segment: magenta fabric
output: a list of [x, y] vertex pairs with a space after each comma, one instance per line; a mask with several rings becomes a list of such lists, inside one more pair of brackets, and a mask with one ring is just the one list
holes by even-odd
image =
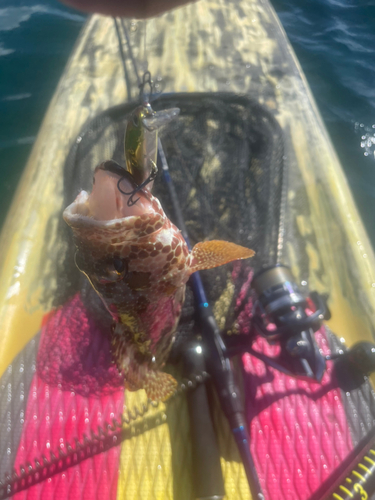
[[[68, 442], [75, 446], [75, 439], [82, 441], [85, 434], [89, 439], [91, 430], [97, 433], [98, 426], [104, 427], [114, 419], [119, 420], [122, 414], [124, 401], [123, 382], [116, 369], [111, 362], [108, 338], [91, 322], [78, 294], [67, 305], [48, 316], [42, 329], [37, 368], [29, 393], [24, 425], [15, 464], [16, 469], [30, 461], [34, 466], [34, 457], [41, 461], [43, 453], [48, 459], [51, 452], [57, 454], [59, 448], [66, 452]], [[85, 460], [49, 478], [18, 493], [13, 497], [17, 500], [25, 499], [32, 500], [81, 499], [116, 500], [117, 489], [120, 446], [116, 446]]]

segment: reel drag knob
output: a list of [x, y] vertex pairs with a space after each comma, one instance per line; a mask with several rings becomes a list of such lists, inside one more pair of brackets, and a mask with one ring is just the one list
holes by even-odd
[[354, 366], [364, 374], [369, 374], [375, 371], [375, 344], [366, 341], [362, 341], [353, 345], [344, 355], [347, 361], [353, 366]]

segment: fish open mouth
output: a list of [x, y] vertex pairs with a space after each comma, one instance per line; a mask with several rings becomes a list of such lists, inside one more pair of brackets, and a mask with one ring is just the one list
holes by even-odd
[[[122, 167], [111, 161], [111, 168], [107, 168], [103, 163], [96, 168], [93, 181], [93, 188], [90, 194], [83, 190], [79, 193], [74, 202], [65, 209], [63, 216], [66, 222], [70, 225], [76, 227], [92, 226], [109, 228], [126, 219], [134, 218], [135, 219], [145, 214], [153, 214], [155, 211], [149, 194], [141, 189], [136, 195], [137, 201], [129, 206], [128, 201], [136, 186], [127, 173]], [[119, 181], [121, 184], [121, 192], [119, 188]]]

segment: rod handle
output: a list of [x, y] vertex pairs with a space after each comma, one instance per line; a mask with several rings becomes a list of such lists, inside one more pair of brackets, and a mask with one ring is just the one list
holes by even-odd
[[[221, 500], [225, 495], [224, 484], [220, 460], [220, 454], [216, 436], [211, 417], [207, 393], [207, 388], [205, 384], [198, 384], [196, 388], [188, 392], [187, 398], [190, 421], [190, 428], [193, 459], [193, 468], [195, 491], [195, 498], [198, 500]], [[197, 343], [192, 343], [184, 353], [184, 370], [187, 377], [191, 378], [192, 374], [202, 373], [205, 369], [205, 364], [203, 351], [201, 346]]]

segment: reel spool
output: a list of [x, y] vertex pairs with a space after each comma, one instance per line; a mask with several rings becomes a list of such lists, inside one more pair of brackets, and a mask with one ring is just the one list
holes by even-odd
[[271, 343], [279, 342], [281, 349], [280, 356], [271, 359], [273, 365], [283, 372], [290, 372], [294, 375], [302, 377], [308, 377], [320, 382], [325, 371], [326, 359], [321, 353], [315, 341], [314, 334], [321, 326], [323, 320], [330, 317], [327, 307], [322, 297], [317, 293], [312, 293], [307, 297], [303, 296], [297, 285], [289, 268], [283, 265], [278, 265], [262, 270], [254, 276], [252, 286], [257, 298], [254, 304], [253, 317], [253, 327], [256, 333], [264, 337]]
[[[234, 337], [226, 337], [227, 356], [248, 352], [272, 367], [288, 375], [311, 379], [320, 382], [323, 376], [327, 360], [338, 360], [365, 376], [375, 371], [375, 344], [368, 342], [359, 342], [350, 348], [325, 356], [321, 352], [316, 342], [314, 334], [322, 325], [324, 320], [330, 319], [330, 314], [324, 298], [315, 291], [306, 296], [300, 290], [293, 277], [290, 268], [284, 265], [279, 264], [274, 266], [263, 269], [255, 275], [251, 285], [255, 295], [252, 323], [253, 335], [241, 335]], [[278, 356], [271, 357], [254, 349], [251, 344], [255, 335], [259, 335], [267, 339], [270, 344], [279, 344], [281, 348]]]

